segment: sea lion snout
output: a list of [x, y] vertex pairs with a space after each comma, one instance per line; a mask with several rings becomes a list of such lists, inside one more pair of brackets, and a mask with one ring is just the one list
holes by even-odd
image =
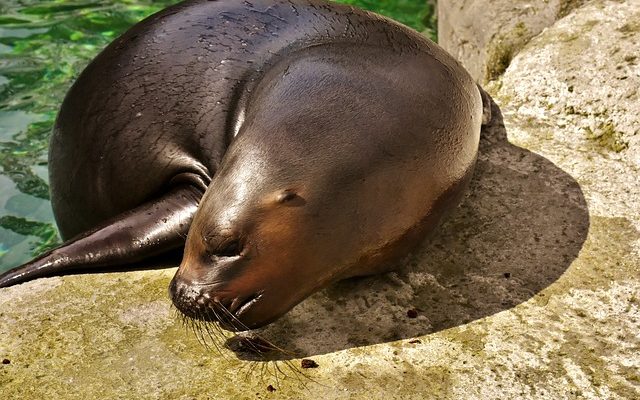
[[234, 331], [239, 331], [253, 328], [259, 325], [259, 321], [245, 320], [242, 316], [262, 298], [262, 292], [236, 290], [223, 282], [211, 284], [198, 283], [185, 279], [177, 273], [169, 285], [169, 294], [174, 304], [179, 311], [191, 318], [207, 321], [214, 321], [220, 323], [222, 327]]

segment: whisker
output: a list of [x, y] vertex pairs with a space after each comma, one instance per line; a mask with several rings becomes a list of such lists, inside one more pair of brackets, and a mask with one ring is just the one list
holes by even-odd
[[[246, 331], [250, 331], [251, 329], [243, 323], [232, 313], [228, 309], [222, 305], [220, 305], [223, 312], [231, 318], [233, 323], [239, 325], [242, 330]], [[253, 332], [253, 335], [268, 345], [269, 350], [277, 350], [282, 353], [287, 354], [286, 350], [280, 348], [273, 343], [257, 334], [257, 333]], [[255, 348], [256, 351], [260, 349]], [[260, 351], [261, 353], [264, 351]]]
[[[205, 323], [204, 325], [207, 333], [212, 342], [215, 347], [217, 352], [226, 360], [227, 360], [226, 356], [221, 347], [218, 343], [221, 342], [220, 338], [224, 338], [225, 336], [220, 327], [214, 322], [209, 323]], [[210, 319], [210, 312], [213, 311], [209, 308], [206, 310], [207, 314], [207, 318]]]
[[[278, 360], [269, 360], [264, 353], [264, 349], [258, 348], [249, 337], [243, 343], [247, 344], [253, 350], [252, 353], [262, 359], [261, 366], [261, 373], [260, 378], [263, 383], [265, 370], [268, 375], [276, 378], [276, 385], [280, 387], [280, 381], [279, 377], [280, 373], [284, 378], [292, 378], [289, 374], [282, 370]], [[291, 360], [282, 360], [289, 371], [293, 374], [293, 378], [297, 379], [306, 389], [306, 384], [303, 378], [311, 380], [309, 376], [299, 369], [296, 366]], [[282, 354], [295, 357], [294, 353], [281, 348], [253, 331], [253, 336], [265, 343], [268, 347], [268, 351], [277, 351]], [[233, 322], [237, 324], [246, 331], [251, 330], [225, 307], [221, 304], [217, 304], [221, 307], [219, 309], [231, 318]], [[273, 363], [274, 368], [271, 374], [270, 363]]]
[[[248, 338], [241, 342], [247, 345], [252, 348], [253, 352], [264, 360], [267, 360], [263, 353], [265, 352], [264, 349], [260, 349], [253, 341]], [[223, 312], [230, 317], [231, 317], [234, 322], [239, 324], [246, 331], [251, 330], [247, 326], [240, 321], [224, 306], [220, 305]], [[258, 335], [254, 336], [259, 339], [265, 343], [268, 351], [279, 349], [274, 344], [262, 338]]]
[[264, 377], [264, 373], [266, 366], [267, 368], [266, 363], [261, 363], [260, 380], [263, 384], [265, 382]]
[[254, 370], [257, 368], [258, 364], [257, 362], [251, 362], [247, 365], [249, 365], [248, 372], [247, 370], [247, 375], [245, 376], [245, 380], [248, 381], [251, 374], [253, 374]]
[[199, 344], [208, 350], [215, 350], [224, 360], [229, 361], [226, 351], [228, 347], [222, 345], [223, 341], [228, 338], [228, 333], [217, 321], [231, 324], [237, 329], [243, 332], [236, 336], [239, 342], [252, 356], [258, 358], [241, 365], [245, 381], [249, 380], [251, 376], [255, 376], [259, 367], [259, 381], [265, 383], [267, 378], [275, 379], [275, 386], [280, 387], [283, 379], [294, 379], [306, 389], [308, 381], [317, 382], [304, 372], [291, 360], [284, 359], [280, 360], [270, 358], [267, 353], [274, 351], [285, 356], [296, 358], [295, 353], [284, 349], [265, 338], [256, 331], [251, 329], [244, 323], [224, 305], [216, 301], [213, 306], [197, 310], [194, 318], [183, 313], [173, 305], [174, 315], [178, 316], [182, 325], [193, 332]]
[[277, 363], [278, 362], [274, 362], [274, 373], [276, 381], [276, 385], [279, 389], [281, 387], [280, 384], [279, 378], [279, 374], [276, 372], [281, 372], [279, 367]]
[[196, 319], [192, 319], [192, 328], [195, 335], [199, 343], [204, 347], [208, 349], [208, 347], [206, 341], [205, 341], [201, 331], [200, 332], [200, 328], [199, 321]]

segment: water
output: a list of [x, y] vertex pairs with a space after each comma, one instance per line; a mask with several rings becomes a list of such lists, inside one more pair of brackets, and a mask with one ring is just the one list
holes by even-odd
[[[176, 2], [175, 0], [147, 1], [141, 0], [97, 1], [35, 0], [3, 0], [0, 4], [0, 273], [23, 263], [60, 243], [50, 204], [47, 171], [47, 151], [49, 136], [58, 109], [68, 88], [86, 65], [99, 51], [129, 27], [150, 14]], [[426, 31], [433, 36], [433, 20], [431, 10], [424, 0], [340, 0], [340, 2], [356, 5], [391, 17], [420, 31]]]

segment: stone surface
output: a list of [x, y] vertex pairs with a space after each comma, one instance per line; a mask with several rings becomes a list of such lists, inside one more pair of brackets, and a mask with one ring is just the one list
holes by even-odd
[[[535, 149], [555, 157], [551, 160], [574, 159], [566, 163], [574, 164], [581, 160], [575, 154], [588, 154], [584, 162], [567, 170], [574, 176], [587, 174], [591, 185], [597, 185], [599, 193], [607, 191], [613, 197], [613, 192], [637, 189], [638, 170], [640, 166], [640, 0], [625, 1], [594, 1], [560, 21], [530, 42], [521, 55], [517, 56], [501, 81], [489, 86], [508, 107], [505, 112], [508, 120], [514, 120], [516, 127], [508, 130], [510, 135], [529, 148], [530, 138], [540, 143]], [[618, 210], [618, 214], [638, 214], [629, 202], [626, 208]], [[599, 171], [614, 171], [604, 179]], [[616, 207], [613, 203], [620, 199], [611, 198], [607, 207]]]
[[[192, 326], [183, 326], [167, 299], [167, 285], [175, 269], [44, 279], [0, 291], [0, 359], [8, 359], [10, 364], [0, 364], [0, 391], [4, 398], [245, 399], [277, 398], [364, 399], [640, 399], [640, 217], [638, 89], [639, 85], [640, 1], [595, 1], [575, 10], [524, 46], [503, 75], [488, 87], [502, 111], [483, 134], [477, 172], [463, 204], [416, 253], [404, 261], [400, 272], [339, 283], [309, 298], [276, 323], [256, 333], [286, 350], [260, 358], [242, 351], [217, 350], [226, 340], [216, 331], [202, 334], [209, 347], [202, 346]], [[319, 368], [300, 370], [301, 358], [313, 359]], [[416, 309], [417, 318], [410, 318], [406, 311]]]
[[485, 83], [498, 77], [504, 72], [513, 58], [526, 43], [533, 37], [575, 8], [586, 2], [586, 0], [449, 0], [438, 2], [438, 43], [456, 57], [478, 82]]

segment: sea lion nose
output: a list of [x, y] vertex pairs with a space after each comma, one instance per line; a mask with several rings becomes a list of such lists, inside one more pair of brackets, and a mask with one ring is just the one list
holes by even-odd
[[177, 305], [180, 303], [192, 302], [196, 300], [199, 296], [199, 292], [196, 287], [189, 282], [176, 275], [170, 283], [169, 288], [169, 295], [173, 302]]
[[225, 319], [235, 319], [237, 312], [241, 311], [244, 306], [260, 296], [253, 293], [245, 294], [235, 290], [231, 290], [225, 285], [200, 285], [189, 280], [179, 275], [175, 275], [169, 285], [169, 295], [175, 306], [182, 312], [187, 315], [193, 315], [200, 311], [209, 309], [215, 311], [213, 314], [218, 320]]
[[178, 283], [175, 277], [171, 280], [171, 281], [168, 288], [168, 294], [170, 298], [172, 298], [177, 294], [178, 288]]

